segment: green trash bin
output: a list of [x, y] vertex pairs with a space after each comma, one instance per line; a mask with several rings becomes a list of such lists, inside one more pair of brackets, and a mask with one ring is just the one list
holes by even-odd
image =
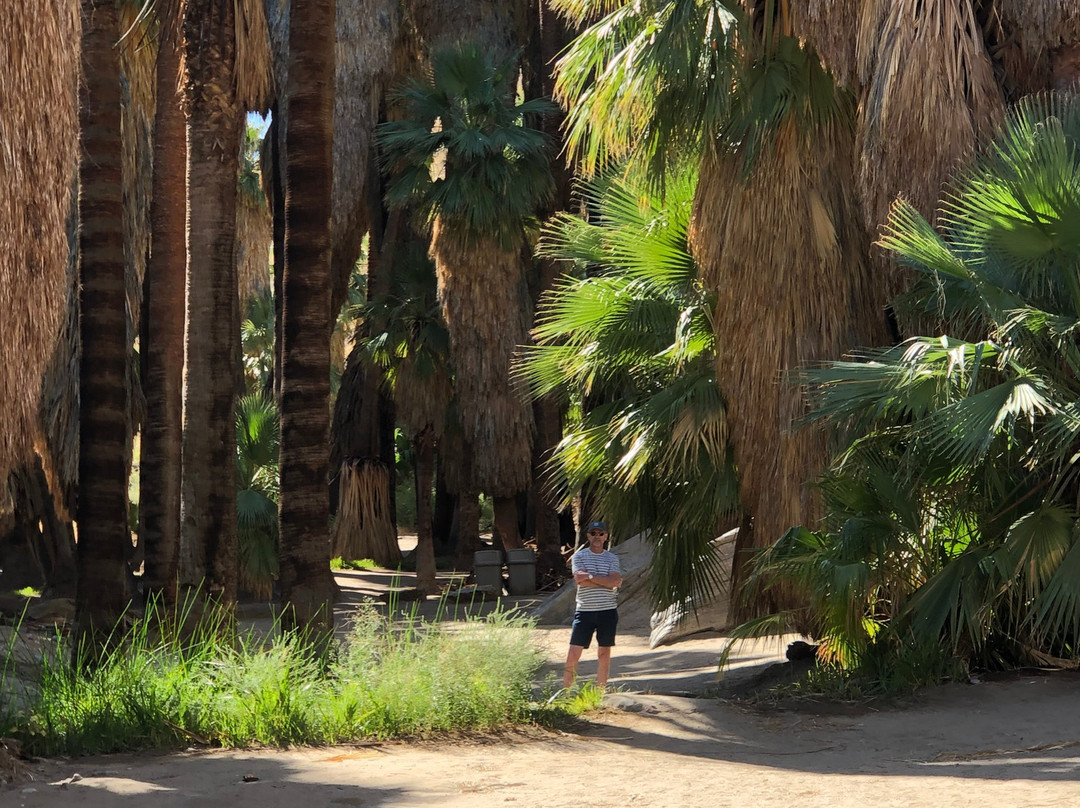
[[531, 548], [521, 548], [506, 550], [506, 562], [509, 576], [508, 589], [510, 595], [519, 596], [536, 594], [536, 566], [535, 551]]
[[503, 590], [502, 567], [502, 551], [498, 549], [488, 549], [474, 552], [474, 568], [477, 588], [490, 592], [496, 595], [502, 595]]

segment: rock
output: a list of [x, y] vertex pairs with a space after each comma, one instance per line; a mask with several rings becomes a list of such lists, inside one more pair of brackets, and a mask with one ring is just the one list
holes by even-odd
[[31, 619], [39, 621], [54, 621], [58, 620], [73, 621], [75, 616], [75, 604], [73, 599], [65, 598], [55, 598], [41, 601], [30, 606], [27, 611], [27, 616]]
[[791, 642], [786, 649], [786, 657], [789, 661], [806, 660], [811, 660], [816, 659], [818, 649], [818, 645], [812, 645], [800, 640]]
[[604, 706], [626, 712], [635, 713], [641, 713], [644, 709], [644, 705], [632, 697], [625, 694], [616, 693], [605, 695], [603, 701]]
[[[729, 595], [726, 582], [718, 591], [709, 595], [702, 595], [671, 606], [652, 615], [650, 621], [650, 648], [673, 643], [696, 633], [713, 630], [723, 630], [731, 626], [729, 611]], [[739, 530], [732, 529], [712, 542], [720, 570], [731, 571], [735, 542]]]

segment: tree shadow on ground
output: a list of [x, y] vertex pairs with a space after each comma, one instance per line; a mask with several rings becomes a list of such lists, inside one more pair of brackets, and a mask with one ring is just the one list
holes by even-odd
[[[36, 773], [34, 781], [0, 790], [0, 806], [16, 796], [22, 808], [41, 808], [74, 803], [89, 808], [101, 806], [152, 806], [159, 808], [198, 805], [202, 808], [235, 808], [239, 806], [275, 806], [282, 803], [283, 789], [288, 791], [288, 804], [303, 807], [363, 806], [367, 808], [400, 805], [408, 792], [409, 805], [439, 804], [440, 796], [433, 792], [429, 798], [413, 789], [377, 787], [357, 783], [343, 764], [365, 757], [385, 754], [374, 749], [337, 747], [302, 750], [305, 766], [293, 766], [288, 756], [297, 752], [222, 753], [218, 751], [129, 756], [115, 755], [63, 762], [50, 762]], [[319, 782], [312, 781], [311, 765], [318, 766]]]
[[629, 709], [642, 709], [641, 714], [621, 715], [611, 712], [582, 731], [582, 736], [622, 746], [708, 760], [822, 774], [965, 778], [992, 780], [1080, 781], [1080, 707], [1075, 696], [1080, 674], [1067, 673], [987, 683], [979, 686], [957, 684], [938, 687], [882, 710], [858, 705], [844, 712], [829, 703], [803, 705], [801, 710], [754, 711], [711, 699], [678, 699], [642, 696], [627, 698]]

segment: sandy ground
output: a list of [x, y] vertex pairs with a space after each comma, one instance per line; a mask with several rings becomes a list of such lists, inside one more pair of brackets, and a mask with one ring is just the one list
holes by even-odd
[[[672, 694], [699, 693], [715, 683], [715, 662], [724, 638], [706, 635], [649, 651], [646, 627], [628, 624], [616, 650], [613, 706], [566, 732], [530, 730], [496, 738], [307, 749], [234, 752], [212, 751], [40, 761], [32, 766], [34, 781], [0, 790], [2, 808], [103, 807], [107, 806], [309, 808], [320, 806], [447, 806], [451, 808], [622, 806], [752, 806], [876, 806], [1048, 806], [1080, 803], [1080, 675], [1027, 676], [935, 689], [897, 707], [870, 709], [758, 713], [714, 699]], [[559, 670], [569, 630], [561, 626], [537, 629], [538, 639], [547, 650], [552, 674]], [[744, 649], [735, 678], [774, 660], [782, 649], [774, 644]], [[582, 674], [595, 673], [595, 659], [587, 652]]]

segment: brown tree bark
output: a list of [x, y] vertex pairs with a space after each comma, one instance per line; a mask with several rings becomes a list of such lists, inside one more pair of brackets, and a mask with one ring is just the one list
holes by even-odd
[[[394, 478], [392, 434], [385, 429], [386, 411], [390, 404], [382, 391], [383, 370], [368, 364], [358, 341], [349, 356], [335, 405], [331, 434], [330, 464], [333, 475], [330, 486], [331, 511], [339, 516], [334, 541], [334, 555], [342, 555], [349, 546], [352, 558], [371, 558], [382, 565], [394, 567], [401, 559], [396, 537], [396, 520], [394, 516]], [[392, 211], [386, 219], [375, 223], [370, 234], [367, 291], [369, 300], [384, 294], [388, 289], [399, 240], [402, 236], [403, 211]], [[347, 523], [342, 519], [341, 500], [342, 496], [341, 483], [347, 477], [346, 466], [363, 471], [365, 484], [373, 489], [359, 499], [360, 510], [351, 514]], [[373, 507], [384, 503], [386, 507]]]
[[425, 594], [432, 594], [438, 592], [433, 536], [432, 492], [434, 475], [435, 453], [435, 442], [434, 431], [428, 427], [416, 436], [413, 443], [416, 467], [416, 503], [417, 515], [416, 588]]
[[233, 73], [236, 59], [235, 17], [233, 0], [188, 0], [184, 21], [187, 72], [186, 93], [188, 108], [188, 273], [186, 305], [183, 450], [181, 583], [229, 604], [236, 603], [238, 553], [235, 466], [236, 461], [234, 344], [238, 332], [235, 230], [238, 160], [242, 122]]
[[480, 514], [479, 499], [479, 493], [475, 487], [470, 486], [460, 492], [458, 496], [458, 506], [455, 520], [458, 537], [454, 560], [454, 568], [460, 570], [471, 570], [473, 566], [473, 553], [485, 547], [479, 536], [479, 518]]
[[119, 36], [115, 0], [82, 0], [83, 24], [79, 114], [81, 147], [79, 207], [80, 293], [80, 437], [76, 614], [76, 659], [81, 645], [87, 652], [101, 648], [126, 607], [125, 552], [130, 543], [127, 522], [126, 452], [128, 396], [125, 375], [127, 361], [123, 227], [120, 71], [116, 43]]
[[[28, 552], [42, 579], [32, 585], [43, 585], [48, 597], [73, 597], [76, 592], [75, 544], [72, 523], [60, 518], [56, 511], [53, 497], [50, 492], [40, 458], [34, 456], [9, 478], [9, 487], [15, 506], [13, 515], [15, 526], [10, 536], [13, 544], [20, 539], [25, 543]], [[5, 564], [5, 580], [9, 570]]]
[[332, 320], [330, 309], [330, 242], [333, 78], [334, 74], [334, 0], [312, 0], [292, 7], [290, 24], [289, 113], [286, 128], [286, 236], [282, 343], [280, 489], [281, 590], [286, 628], [305, 628], [317, 642], [328, 638], [333, 628], [328, 522], [330, 337]]
[[493, 500], [494, 522], [494, 537], [497, 544], [501, 543], [504, 549], [515, 549], [523, 546], [518, 527], [518, 517], [517, 498], [513, 496], [495, 496]]
[[[566, 566], [561, 553], [562, 540], [559, 513], [545, 484], [544, 465], [562, 437], [562, 407], [556, 396], [546, 396], [534, 401], [535, 436], [533, 450], [533, 480], [530, 493], [535, 522], [538, 579], [564, 574]], [[551, 8], [549, 0], [540, 0], [538, 5], [539, 23], [533, 56], [534, 96], [550, 98], [554, 95], [554, 67], [558, 56], [571, 39], [564, 22]], [[565, 149], [556, 148], [557, 156], [551, 162], [555, 185], [551, 206], [540, 213], [541, 219], [550, 218], [556, 211], [569, 209], [572, 198], [572, 171], [565, 161]], [[542, 259], [538, 262], [538, 276], [533, 295], [534, 308], [542, 295], [552, 288], [563, 270], [559, 263], [550, 259]], [[545, 117], [541, 124], [554, 143], [562, 144], [562, 114], [552, 114]]]
[[181, 0], [160, 0], [158, 7], [160, 34], [157, 65], [157, 109], [155, 123], [153, 192], [151, 204], [151, 252], [144, 285], [145, 343], [141, 347], [146, 414], [141, 441], [140, 476], [139, 541], [145, 551], [144, 579], [149, 593], [160, 593], [168, 603], [176, 601], [179, 551], [183, 412], [183, 379], [186, 255], [186, 182], [187, 160], [186, 125], [179, 88], [182, 41]]

